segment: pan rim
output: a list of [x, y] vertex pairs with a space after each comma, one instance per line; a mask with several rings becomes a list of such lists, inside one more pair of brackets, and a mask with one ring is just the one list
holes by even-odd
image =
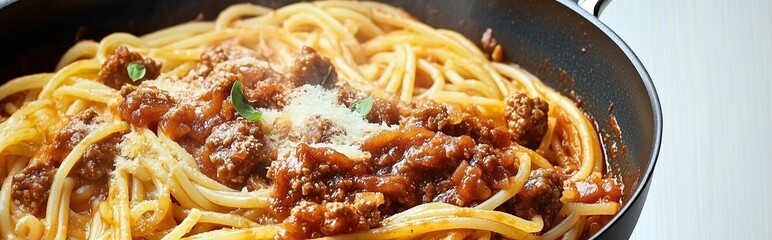
[[570, 0], [558, 0], [558, 2], [582, 17], [604, 33], [608, 37], [612, 40], [627, 57], [630, 62], [635, 68], [643, 83], [647, 93], [652, 110], [654, 129], [652, 144], [652, 149], [649, 155], [649, 161], [638, 186], [634, 191], [629, 201], [623, 205], [619, 212], [602, 228], [594, 235], [589, 238], [591, 239], [596, 238], [618, 223], [619, 219], [638, 201], [645, 201], [645, 197], [640, 197], [646, 188], [651, 184], [651, 180], [659, 155], [662, 138], [663, 122], [662, 111], [659, 97], [653, 82], [650, 76], [640, 60], [628, 45], [618, 35], [595, 16], [582, 9], [578, 4]]

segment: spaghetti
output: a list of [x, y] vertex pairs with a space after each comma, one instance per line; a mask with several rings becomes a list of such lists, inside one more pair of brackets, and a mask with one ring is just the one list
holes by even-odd
[[[458, 32], [430, 27], [400, 9], [376, 2], [329, 1], [293, 4], [275, 10], [249, 4], [234, 5], [221, 12], [215, 21], [184, 23], [141, 36], [115, 32], [99, 41], [81, 41], [64, 54], [54, 72], [18, 77], [0, 86], [0, 176], [3, 180], [0, 192], [0, 234], [7, 239], [111, 238], [116, 239], [270, 239], [277, 238], [386, 239], [407, 238], [490, 239], [499, 236], [515, 239], [576, 239], [591, 235], [620, 208], [621, 186], [604, 169], [599, 139], [590, 121], [573, 102], [516, 65], [497, 62]], [[249, 107], [250, 117], [241, 111]], [[243, 97], [246, 107], [237, 103]]]

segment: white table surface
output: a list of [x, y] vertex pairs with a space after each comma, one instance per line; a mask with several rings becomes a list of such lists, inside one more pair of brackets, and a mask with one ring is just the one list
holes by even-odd
[[772, 0], [746, 0], [724, 1], [702, 0], [613, 0], [599, 18], [625, 40], [643, 62], [655, 83], [662, 105], [664, 121], [664, 131], [661, 151], [647, 200], [631, 239], [772, 239], [772, 132], [772, 104], [770, 94], [772, 87]]

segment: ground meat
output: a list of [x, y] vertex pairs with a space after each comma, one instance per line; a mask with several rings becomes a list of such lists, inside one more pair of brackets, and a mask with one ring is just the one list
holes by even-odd
[[[394, 132], [389, 131], [381, 133], [363, 142], [362, 150], [369, 153], [373, 157], [363, 160], [351, 160], [344, 155], [328, 148], [313, 148], [301, 143], [287, 158], [275, 160], [268, 171], [268, 178], [274, 181], [272, 192], [272, 215], [279, 220], [285, 219], [291, 215], [291, 210], [304, 201], [319, 204], [336, 202], [350, 204], [358, 202], [356, 194], [369, 192], [382, 194], [383, 200], [376, 200], [378, 212], [359, 209], [358, 213], [371, 225], [377, 223], [382, 216], [387, 216], [426, 202], [445, 202], [463, 206], [472, 206], [490, 197], [495, 191], [509, 186], [508, 178], [516, 173], [514, 154], [502, 149], [496, 149], [486, 144], [476, 144], [474, 140], [468, 136], [455, 137], [421, 128], [410, 128]], [[295, 224], [288, 229], [302, 229], [301, 225]], [[340, 233], [354, 230], [347, 229]]]
[[99, 141], [88, 146], [78, 162], [74, 167], [74, 173], [78, 176], [86, 180], [94, 181], [102, 179], [102, 180], [106, 180], [111, 172], [115, 169], [115, 158], [120, 152], [118, 144], [120, 143], [123, 134], [119, 133], [114, 133], [109, 136]]
[[300, 54], [296, 59], [294, 63], [285, 73], [289, 81], [293, 83], [296, 86], [301, 86], [307, 84], [316, 85], [320, 85], [327, 89], [332, 89], [335, 85], [337, 81], [337, 74], [334, 67], [328, 58], [320, 55], [312, 48], [304, 46]]
[[[57, 168], [65, 157], [71, 152], [74, 147], [84, 139], [86, 135], [90, 133], [92, 125], [98, 123], [97, 114], [94, 110], [89, 108], [74, 116], [70, 120], [64, 127], [57, 132], [51, 144], [45, 145], [40, 149], [30, 161], [30, 164], [20, 172], [13, 176], [12, 190], [13, 189], [12, 197], [17, 204], [30, 213], [37, 216], [44, 214], [50, 186]], [[92, 154], [88, 151], [82, 155], [89, 158], [98, 147], [93, 144], [87, 148], [92, 150]], [[102, 170], [93, 169], [94, 172]]]
[[338, 89], [338, 103], [347, 107], [351, 107], [355, 103], [360, 100], [368, 97], [368, 94], [362, 91], [356, 89], [351, 86], [347, 83], [343, 82]]
[[[119, 145], [122, 139], [123, 133], [113, 133], [107, 137], [88, 146], [80, 159], [69, 174], [69, 177], [74, 177], [76, 180], [76, 189], [87, 185], [94, 189], [92, 193], [90, 201], [102, 201], [106, 199], [109, 188], [108, 185], [110, 174], [115, 168], [115, 159], [120, 153], [120, 149]], [[79, 206], [73, 206], [73, 211], [80, 212], [86, 212], [91, 211], [90, 204], [83, 204]]]
[[[137, 85], [142, 80], [148, 80], [157, 78], [159, 76], [161, 68], [161, 63], [149, 58], [143, 58], [139, 53], [131, 52], [124, 46], [120, 46], [115, 49], [114, 54], [107, 59], [98, 73], [98, 79], [106, 85], [115, 89], [119, 89], [126, 84]], [[146, 71], [144, 76], [136, 82], [131, 79], [128, 74], [127, 67], [132, 62], [137, 62], [143, 65]]]
[[[464, 161], [472, 160], [475, 148], [475, 142], [467, 136], [455, 137], [418, 128], [413, 128], [400, 132], [385, 132], [365, 141], [361, 150], [371, 153], [373, 164], [379, 166], [378, 175], [363, 178], [360, 185], [372, 191], [378, 191], [383, 193], [394, 212], [398, 212], [421, 203], [433, 201], [453, 203], [462, 206], [471, 204], [475, 197], [469, 196], [462, 196], [463, 192], [456, 192], [456, 187], [461, 185], [463, 179], [469, 174], [477, 174], [460, 168], [464, 168]], [[451, 179], [451, 175], [459, 170], [462, 174]]]
[[369, 94], [358, 90], [345, 83], [343, 83], [338, 89], [338, 103], [347, 107], [350, 107], [359, 101], [368, 97], [373, 98], [372, 108], [366, 117], [368, 122], [375, 123], [398, 124], [401, 116], [400, 110], [399, 101], [396, 97], [381, 98], [367, 95]]
[[563, 182], [569, 178], [559, 170], [552, 168], [545, 169], [541, 168], [531, 172], [529, 179], [521, 192], [517, 194], [515, 198], [502, 205], [502, 210], [526, 219], [530, 219], [537, 215], [542, 216], [545, 225], [543, 231], [550, 229], [556, 222], [554, 221], [558, 213], [562, 206], [561, 198], [563, 189]]
[[246, 98], [253, 106], [260, 107], [279, 109], [287, 104], [286, 93], [292, 89], [291, 83], [285, 79], [283, 75], [269, 68], [253, 66], [241, 66], [235, 71], [240, 75], [239, 79], [243, 79], [244, 94]]
[[354, 199], [354, 207], [357, 213], [365, 218], [368, 224], [371, 228], [376, 227], [380, 224], [382, 217], [378, 207], [384, 203], [384, 198], [381, 193], [373, 192], [364, 192], [360, 193], [356, 193]]
[[217, 64], [230, 60], [234, 60], [247, 57], [250, 58], [261, 59], [265, 58], [256, 51], [243, 47], [231, 42], [227, 42], [217, 47], [205, 50], [201, 55], [199, 66], [199, 74], [205, 76], [209, 74], [209, 72], [213, 70]]
[[[241, 80], [244, 96], [254, 107], [258, 107], [280, 109], [286, 104], [286, 93], [294, 87], [283, 75], [273, 70], [267, 62], [255, 59], [256, 52], [242, 47], [234, 46], [228, 47], [219, 47], [213, 50], [206, 52], [202, 55], [202, 69], [207, 69], [207, 73], [199, 73], [205, 77], [203, 82], [205, 86], [216, 86], [217, 89], [224, 89], [229, 93], [233, 84], [237, 80]], [[228, 62], [230, 60], [237, 60]]]
[[[26, 167], [20, 172], [13, 176], [12, 191], [12, 198], [16, 204], [20, 206], [24, 210], [36, 216], [41, 217], [44, 215], [48, 197], [53, 178], [56, 172], [56, 168], [51, 161], [36, 160], [42, 156], [38, 155], [35, 159], [31, 160], [31, 164]], [[45, 150], [38, 153], [45, 152]]]
[[463, 115], [463, 119], [458, 124], [454, 124], [442, 129], [445, 133], [453, 136], [468, 135], [482, 143], [489, 144], [497, 148], [503, 148], [511, 145], [511, 134], [509, 134], [506, 128], [496, 123], [491, 119], [482, 117], [480, 112], [472, 106], [470, 106]]
[[49, 160], [52, 161], [53, 165], [58, 166], [66, 156], [77, 144], [81, 142], [90, 131], [90, 127], [98, 122], [97, 118], [98, 114], [93, 109], [89, 108], [72, 117], [66, 126], [59, 130], [56, 135], [53, 142]]
[[301, 136], [301, 141], [308, 144], [317, 143], [327, 143], [331, 142], [332, 137], [338, 135], [342, 135], [345, 131], [336, 126], [330, 119], [322, 118], [318, 115], [317, 115], [307, 119], [305, 126], [309, 127], [305, 131]]
[[291, 214], [281, 225], [278, 232], [278, 239], [305, 239], [316, 238], [358, 231], [362, 231], [370, 229], [366, 218], [351, 204], [336, 202], [321, 204], [303, 201], [296, 207], [292, 209]]
[[396, 99], [386, 99], [375, 97], [373, 97], [373, 102], [371, 111], [366, 116], [368, 122], [375, 123], [385, 123], [390, 125], [394, 124], [398, 124], [400, 119], [400, 114]]
[[286, 219], [289, 215], [289, 211], [302, 200], [318, 203], [323, 201], [334, 202], [343, 202], [354, 184], [352, 178], [357, 175], [367, 174], [368, 170], [362, 167], [355, 168], [357, 164], [340, 153], [328, 148], [313, 148], [305, 144], [300, 144], [286, 159], [279, 159], [273, 162], [268, 172], [268, 178], [274, 181], [272, 207], [273, 215], [278, 219]]
[[119, 105], [117, 109], [122, 119], [131, 123], [132, 125], [140, 127], [147, 127], [151, 129], [155, 129], [162, 118], [170, 109], [176, 105], [176, 101], [170, 96], [168, 92], [159, 89], [153, 86], [141, 85], [137, 87], [133, 86], [126, 86], [122, 87], [120, 92], [123, 100]]
[[169, 110], [162, 118], [159, 124], [162, 131], [173, 140], [177, 141], [184, 137], [190, 137], [197, 143], [202, 144], [215, 127], [227, 121], [235, 119], [237, 115], [229, 98], [231, 86], [237, 77], [228, 76], [211, 80], [212, 84], [205, 94], [203, 94], [194, 99], [190, 99], [178, 104]]
[[402, 127], [418, 127], [436, 131], [444, 128], [452, 124], [462, 121], [463, 116], [460, 112], [451, 111], [443, 104], [432, 102], [426, 102], [426, 103], [416, 108], [405, 118], [401, 122]]
[[[373, 156], [373, 164], [380, 167], [376, 172], [382, 176], [363, 178], [363, 185], [373, 191], [383, 192], [392, 210], [401, 211], [421, 203], [432, 202], [446, 202], [461, 206], [469, 206], [489, 198], [494, 190], [500, 189], [508, 186], [508, 177], [516, 172], [513, 155], [506, 152], [497, 150], [486, 144], [476, 144], [474, 140], [468, 136], [453, 137], [440, 132], [433, 132], [419, 128], [412, 128], [398, 132], [385, 132], [365, 141], [362, 148]], [[397, 188], [382, 184], [393, 179], [388, 179], [389, 175], [404, 176], [407, 180], [409, 186], [400, 186], [400, 180], [395, 178]], [[398, 188], [406, 188], [406, 192]]]
[[205, 154], [208, 155], [209, 159], [216, 167], [216, 175], [215, 179], [219, 182], [233, 188], [240, 188], [244, 186], [247, 180], [261, 162], [266, 166], [268, 161], [264, 155], [265, 141], [259, 122], [255, 122], [243, 119], [226, 122], [216, 127], [210, 136], [206, 139], [204, 149]]
[[[161, 130], [166, 135], [179, 143], [183, 140], [182, 137], [190, 137], [202, 143], [211, 132], [205, 133], [199, 133], [197, 134], [193, 131], [194, 125], [198, 125], [202, 123], [207, 123], [206, 119], [200, 119], [196, 112], [197, 105], [192, 104], [182, 104], [171, 109], [170, 109], [168, 113], [164, 115], [159, 124]], [[199, 129], [206, 130], [206, 128], [197, 128]], [[217, 125], [223, 122], [220, 120]], [[211, 125], [209, 127], [214, 128]], [[194, 135], [197, 137], [192, 137]]]
[[[556, 158], [552, 163], [561, 167], [565, 173], [572, 173], [578, 170], [580, 166], [581, 162], [579, 158], [581, 150], [581, 146], [574, 144], [571, 140], [569, 130], [565, 128], [571, 126], [565, 126], [562, 124], [557, 124], [554, 128], [554, 134], [556, 139], [558, 139], [564, 153]], [[561, 111], [558, 111], [558, 122], [565, 121], [565, 122], [570, 121], [568, 118], [562, 119], [563, 117]]]
[[[205, 52], [202, 56], [201, 69], [197, 73], [201, 75], [196, 85], [203, 88], [197, 94], [181, 99], [174, 99], [167, 93], [149, 86], [127, 87], [124, 93], [125, 98], [119, 107], [122, 117], [135, 126], [152, 128], [157, 125], [158, 129], [193, 155], [202, 173], [230, 187], [239, 188], [246, 186], [258, 187], [262, 184], [257, 179], [249, 180], [253, 173], [265, 173], [265, 169], [259, 170], [258, 162], [264, 159], [263, 154], [264, 141], [259, 123], [242, 120], [234, 120], [239, 116], [232, 104], [230, 93], [235, 80], [242, 80], [245, 96], [255, 106], [282, 106], [283, 93], [289, 89], [287, 82], [282, 75], [275, 72], [268, 67], [267, 63], [252, 59], [225, 62], [246, 57], [255, 57], [256, 53], [238, 46], [226, 46]], [[262, 166], [267, 169], [267, 163]]]
[[531, 98], [522, 93], [518, 93], [511, 96], [506, 99], [506, 103], [505, 116], [509, 131], [512, 135], [512, 139], [521, 145], [531, 149], [537, 149], [548, 128], [548, 115], [549, 107], [547, 102], [538, 98]]
[[206, 50], [201, 54], [199, 63], [201, 67], [206, 68], [201, 72], [205, 73], [201, 75], [206, 75], [210, 71], [218, 64], [226, 61], [229, 59], [228, 52], [225, 47], [218, 47]]
[[[490, 145], [486, 144], [479, 144], [475, 146], [474, 154], [470, 163], [470, 167], [474, 168], [478, 168], [484, 173], [483, 180], [487, 183], [489, 188], [494, 189], [501, 189], [509, 187], [509, 177], [511, 177], [513, 173], [516, 173], [515, 157], [514, 149], [510, 147], [509, 148], [497, 149]], [[487, 197], [482, 197], [477, 200], [482, 200], [487, 199]]]
[[432, 102], [428, 102], [412, 110], [406, 118], [402, 119], [401, 126], [406, 127], [420, 127], [435, 131], [440, 131], [452, 136], [460, 136], [467, 135], [482, 143], [489, 144], [497, 148], [508, 147], [511, 143], [511, 136], [504, 127], [497, 124], [492, 120], [481, 117], [479, 112], [474, 108], [470, 107], [464, 112], [449, 109], [446, 105]]

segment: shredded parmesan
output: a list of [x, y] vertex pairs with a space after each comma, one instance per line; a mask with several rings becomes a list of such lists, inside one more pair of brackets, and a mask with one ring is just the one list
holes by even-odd
[[275, 127], [283, 122], [288, 123], [290, 134], [305, 132], [309, 126], [305, 126], [309, 118], [318, 116], [322, 119], [330, 120], [337, 129], [344, 130], [339, 134], [333, 135], [328, 143], [322, 143], [312, 144], [313, 147], [330, 147], [352, 159], [362, 159], [369, 155], [361, 151], [361, 144], [365, 140], [384, 130], [394, 130], [396, 126], [370, 123], [359, 114], [338, 103], [337, 96], [337, 89], [327, 90], [320, 86], [310, 85], [304, 85], [293, 90], [289, 95], [289, 103], [280, 111], [269, 109], [261, 109], [263, 116], [263, 125], [267, 127], [269, 140], [278, 148], [279, 156], [283, 156], [289, 151], [293, 150], [299, 143], [291, 138], [287, 138], [287, 127]]

